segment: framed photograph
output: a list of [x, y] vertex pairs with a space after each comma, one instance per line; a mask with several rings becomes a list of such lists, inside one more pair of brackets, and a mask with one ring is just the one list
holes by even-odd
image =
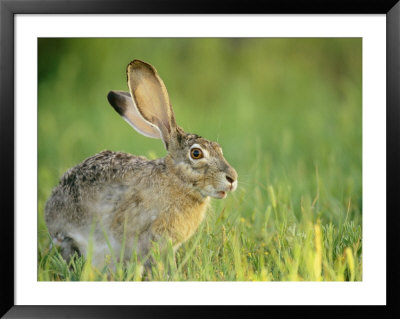
[[[397, 176], [398, 153], [400, 6], [396, 1], [357, 3], [342, 8], [330, 2], [318, 7], [311, 3], [288, 10], [281, 5], [221, 8], [217, 5], [206, 7], [135, 1], [72, 2], [64, 1], [38, 2], [1, 1], [1, 128], [4, 225], [3, 284], [2, 316], [9, 317], [110, 317], [153, 316], [179, 314], [187, 316], [194, 306], [199, 313], [211, 311], [207, 306], [244, 306], [235, 311], [252, 312], [251, 306], [270, 306], [267, 311], [305, 314], [309, 306], [331, 306], [334, 314], [369, 311], [365, 306], [383, 306], [374, 309], [382, 315], [395, 314], [393, 263], [396, 189], [392, 185]], [[227, 308], [213, 307], [214, 314]]]

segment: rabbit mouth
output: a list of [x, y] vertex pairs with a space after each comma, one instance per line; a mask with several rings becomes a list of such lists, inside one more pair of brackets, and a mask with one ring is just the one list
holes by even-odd
[[232, 192], [236, 189], [232, 187], [229, 188], [224, 190], [215, 190], [211, 196], [218, 199], [225, 199], [227, 196], [228, 192]]
[[204, 197], [210, 196], [210, 197], [218, 199], [224, 199], [227, 197], [228, 193], [233, 192], [236, 190], [237, 186], [237, 181], [236, 181], [232, 183], [223, 183], [223, 185], [215, 185], [210, 184], [204, 187], [200, 190], [201, 195]]
[[227, 193], [228, 191], [224, 190], [226, 191], [220, 190], [211, 189], [207, 190], [204, 190], [200, 192], [204, 198], [209, 196], [213, 198], [219, 199], [223, 199], [227, 197]]
[[231, 183], [230, 184], [220, 188], [221, 189], [216, 189], [213, 191], [213, 195], [210, 195], [213, 197], [219, 199], [225, 199], [227, 196], [228, 192], [233, 192], [236, 190], [237, 186], [237, 181], [235, 181]]
[[227, 192], [223, 191], [219, 191], [215, 194], [217, 194], [217, 198], [222, 199], [226, 198], [227, 194]]

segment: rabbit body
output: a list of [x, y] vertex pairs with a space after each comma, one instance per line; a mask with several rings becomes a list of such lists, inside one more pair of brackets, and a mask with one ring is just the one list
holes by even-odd
[[[151, 247], [151, 241], [159, 242], [159, 238], [170, 238], [175, 249], [188, 239], [195, 231], [203, 219], [209, 199], [193, 193], [191, 187], [185, 186], [180, 179], [167, 168], [170, 161], [166, 158], [149, 161], [145, 158], [119, 152], [103, 151], [71, 169], [67, 171], [61, 179], [59, 184], [53, 191], [51, 198], [47, 203], [45, 208], [47, 225], [52, 236], [63, 240], [73, 238], [76, 251], [86, 255], [93, 224], [99, 223], [93, 234], [93, 238], [96, 244], [93, 259], [94, 264], [100, 265], [110, 251], [105, 238], [105, 232], [114, 252], [119, 252], [125, 235], [125, 255], [128, 260], [135, 244], [139, 256], [145, 256]], [[64, 252], [64, 258], [68, 259], [69, 249]]]
[[168, 152], [164, 158], [149, 160], [143, 157], [120, 152], [104, 151], [93, 156], [67, 171], [53, 191], [45, 207], [45, 220], [54, 244], [60, 246], [62, 256], [68, 260], [75, 251], [86, 256], [92, 241], [92, 263], [101, 268], [111, 248], [117, 258], [120, 252], [124, 248], [124, 259], [129, 260], [134, 250], [140, 259], [149, 253], [153, 242], [157, 242], [162, 249], [170, 239], [175, 250], [194, 233], [205, 216], [210, 197], [225, 198], [228, 192], [235, 190], [237, 185], [237, 173], [228, 163], [223, 156], [221, 147], [216, 143], [203, 138], [197, 135], [184, 132], [175, 122], [174, 116], [164, 84], [153, 67], [141, 61], [135, 60], [128, 65], [128, 82], [130, 93], [115, 91], [110, 92], [108, 98], [111, 104], [120, 115], [139, 132], [145, 136], [162, 139]]

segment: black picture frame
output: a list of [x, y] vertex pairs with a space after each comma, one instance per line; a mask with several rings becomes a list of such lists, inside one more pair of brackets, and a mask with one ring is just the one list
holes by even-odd
[[[0, 314], [6, 318], [84, 318], [173, 317], [201, 317], [213, 315], [220, 317], [226, 316], [233, 311], [235, 315], [246, 316], [249, 312], [260, 311], [269, 315], [279, 315], [312, 316], [321, 311], [324, 316], [351, 317], [367, 314], [376, 317], [399, 317], [399, 309], [396, 295], [399, 279], [395, 266], [398, 238], [397, 232], [399, 205], [397, 199], [398, 194], [396, 183], [399, 179], [397, 166], [400, 161], [399, 150], [400, 120], [400, 4], [398, 0], [384, 1], [380, 0], [316, 1], [315, 0], [274, 2], [269, 3], [248, 1], [240, 3], [209, 1], [196, 2], [188, 1], [138, 0], [131, 1], [117, 0], [85, 0], [81, 1], [67, 0], [0, 0], [0, 60], [0, 177], [2, 188], [0, 193], [2, 229], [0, 233], [2, 245], [1, 262], [1, 305]], [[244, 14], [276, 14], [280, 13], [289, 14], [385, 14], [387, 25], [386, 31], [387, 69], [387, 142], [387, 213], [387, 305], [374, 307], [360, 306], [353, 307], [343, 306], [296, 306], [286, 307], [246, 306], [242, 307], [158, 306], [16, 306], [14, 302], [14, 188], [15, 184], [14, 121], [14, 19], [16, 14], [130, 14], [128, 13], [144, 14], [148, 13], [157, 14]]]

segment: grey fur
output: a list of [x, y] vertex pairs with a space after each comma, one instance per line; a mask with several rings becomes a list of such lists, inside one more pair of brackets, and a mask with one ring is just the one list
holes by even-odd
[[[113, 107], [124, 117], [131, 108], [137, 106], [139, 116], [127, 117], [133, 127], [138, 124], [147, 131], [146, 124], [152, 130], [159, 128], [168, 153], [164, 158], [149, 160], [144, 157], [119, 152], [103, 151], [89, 158], [67, 171], [53, 191], [45, 206], [45, 219], [54, 243], [61, 247], [62, 255], [67, 260], [76, 252], [87, 256], [90, 242], [93, 241], [94, 249], [91, 263], [99, 267], [104, 265], [106, 255], [110, 254], [108, 243], [110, 243], [116, 256], [120, 256], [120, 251], [125, 237], [124, 259], [128, 260], [135, 250], [141, 259], [148, 254], [154, 241], [163, 247], [167, 240], [171, 240], [176, 249], [194, 233], [204, 217], [209, 197], [224, 198], [227, 192], [235, 190], [237, 185], [237, 173], [228, 163], [223, 156], [219, 145], [197, 135], [185, 133], [175, 122], [175, 118], [162, 81], [153, 67], [141, 61], [135, 60], [128, 65], [130, 78], [135, 77], [137, 72], [141, 75], [129, 84], [132, 91], [132, 85], [147, 85], [148, 81], [161, 97], [165, 98], [164, 103], [169, 111], [153, 109], [139, 94], [131, 104], [126, 103], [127, 92], [122, 99], [113, 98]], [[190, 158], [190, 147], [197, 145], [204, 151], [204, 158], [197, 160]], [[147, 114], [153, 114], [152, 123], [141, 119], [141, 112], [146, 109]], [[127, 109], [119, 108], [117, 102], [122, 100]]]

